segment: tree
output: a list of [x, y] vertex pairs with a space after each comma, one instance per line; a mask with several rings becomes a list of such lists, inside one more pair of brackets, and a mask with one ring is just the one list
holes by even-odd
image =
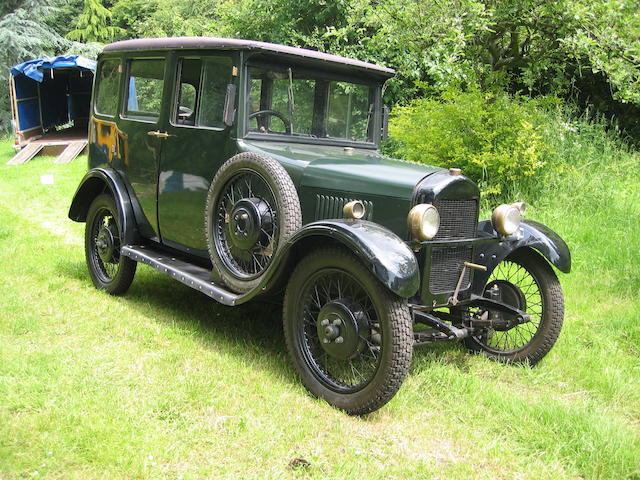
[[589, 69], [595, 73], [603, 72], [613, 89], [613, 97], [622, 102], [630, 102], [640, 106], [640, 4], [635, 0], [574, 0], [571, 5], [571, 13], [576, 18], [577, 28], [565, 40], [566, 47], [574, 52], [579, 67]]
[[70, 31], [67, 35], [67, 39], [83, 42], [109, 42], [121, 32], [120, 28], [109, 25], [112, 14], [108, 9], [103, 6], [101, 0], [84, 0], [84, 7], [82, 12], [76, 22], [76, 28]]

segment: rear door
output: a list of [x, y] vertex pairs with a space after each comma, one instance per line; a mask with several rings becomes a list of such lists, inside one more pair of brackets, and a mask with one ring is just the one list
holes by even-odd
[[126, 62], [125, 95], [118, 126], [126, 134], [126, 154], [123, 160], [127, 177], [148, 224], [155, 231], [152, 240], [160, 241], [157, 217], [157, 184], [160, 153], [163, 144], [159, 129], [166, 115], [163, 106], [165, 86], [166, 57], [160, 54], [155, 56], [147, 56], [140, 58], [128, 58]]
[[17, 77], [10, 76], [9, 80], [11, 109], [16, 137], [19, 145], [25, 144], [29, 138], [39, 135], [43, 133], [39, 96], [39, 85], [36, 81], [21, 74]]
[[218, 55], [176, 55], [172, 62], [175, 79], [168, 116], [161, 129], [169, 135], [163, 140], [158, 181], [158, 215], [163, 243], [175, 248], [202, 256], [208, 255], [204, 229], [204, 211], [210, 182], [221, 164], [235, 154], [235, 140], [232, 129], [224, 123], [223, 116], [227, 85], [234, 80], [233, 58], [224, 52]]

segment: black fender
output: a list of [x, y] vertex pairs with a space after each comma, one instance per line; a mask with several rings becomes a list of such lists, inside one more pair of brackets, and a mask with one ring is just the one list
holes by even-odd
[[85, 222], [90, 205], [97, 196], [105, 192], [110, 192], [113, 196], [118, 207], [121, 221], [121, 228], [124, 233], [124, 244], [131, 244], [140, 241], [132, 203], [121, 176], [113, 169], [100, 167], [89, 170], [83, 178], [73, 198], [68, 215], [71, 220], [78, 222]]
[[[555, 232], [543, 224], [530, 220], [523, 220], [519, 231], [511, 237], [499, 239], [495, 242], [482, 243], [476, 247], [474, 258], [475, 263], [487, 266], [487, 272], [475, 270], [472, 288], [473, 293], [481, 294], [492, 272], [499, 263], [515, 250], [523, 248], [530, 248], [537, 251], [559, 270], [565, 273], [569, 273], [571, 269], [571, 254], [565, 241]], [[478, 232], [493, 236], [497, 235], [492, 226], [490, 220], [479, 221]]]
[[[361, 220], [345, 220], [337, 219], [318, 221], [305, 225], [292, 236], [284, 247], [279, 263], [286, 264], [286, 260], [295, 250], [302, 254], [306, 245], [313, 245], [317, 248], [318, 242], [307, 243], [307, 240], [317, 239], [320, 243], [334, 240], [341, 243], [354, 253], [381, 282], [394, 293], [403, 298], [409, 298], [417, 292], [420, 282], [419, 268], [416, 257], [407, 244], [391, 231], [375, 223]], [[284, 274], [280, 268], [280, 275]]]

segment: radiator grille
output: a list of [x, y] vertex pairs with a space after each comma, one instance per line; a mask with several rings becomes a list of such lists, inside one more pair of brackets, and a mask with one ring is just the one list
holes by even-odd
[[[440, 226], [437, 234], [434, 238], [435, 241], [444, 241], [474, 238], [476, 236], [478, 213], [478, 201], [474, 199], [444, 199], [433, 202], [440, 215]], [[429, 276], [429, 291], [433, 294], [451, 293], [455, 288], [465, 261], [472, 261], [473, 255], [473, 246], [452, 247], [434, 247], [432, 251], [431, 266]], [[471, 272], [467, 269], [461, 285], [461, 292], [470, 286]]]
[[[435, 247], [432, 252], [432, 260], [429, 278], [429, 289], [432, 294], [439, 294], [452, 292], [455, 288], [463, 267], [463, 263], [472, 259], [473, 248], [470, 246], [462, 246], [460, 247]], [[466, 269], [461, 287], [461, 291], [467, 289], [470, 285], [470, 280], [471, 274], [470, 269]]]
[[[337, 197], [325, 195], [317, 195], [316, 202], [315, 220], [330, 219], [337, 219], [344, 218], [343, 209], [345, 205], [351, 201], [359, 199], [351, 198]], [[373, 204], [371, 201], [361, 200], [365, 207], [365, 213], [364, 220], [371, 220], [373, 217]]]
[[465, 239], [474, 238], [476, 234], [478, 211], [478, 201], [474, 199], [468, 200], [465, 199], [461, 200], [437, 200], [434, 204], [440, 215], [440, 227], [434, 240], [444, 240]]

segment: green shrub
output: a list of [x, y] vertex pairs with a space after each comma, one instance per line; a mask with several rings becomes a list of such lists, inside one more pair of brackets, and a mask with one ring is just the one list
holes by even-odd
[[526, 184], [533, 182], [534, 174], [544, 165], [548, 151], [540, 124], [541, 112], [534, 102], [511, 97], [502, 93], [485, 93], [475, 90], [464, 92], [457, 90], [447, 90], [438, 98], [422, 98], [395, 109], [389, 127], [392, 153], [408, 160], [444, 167], [460, 167], [464, 173], [482, 186], [484, 196], [501, 196], [515, 183]]

